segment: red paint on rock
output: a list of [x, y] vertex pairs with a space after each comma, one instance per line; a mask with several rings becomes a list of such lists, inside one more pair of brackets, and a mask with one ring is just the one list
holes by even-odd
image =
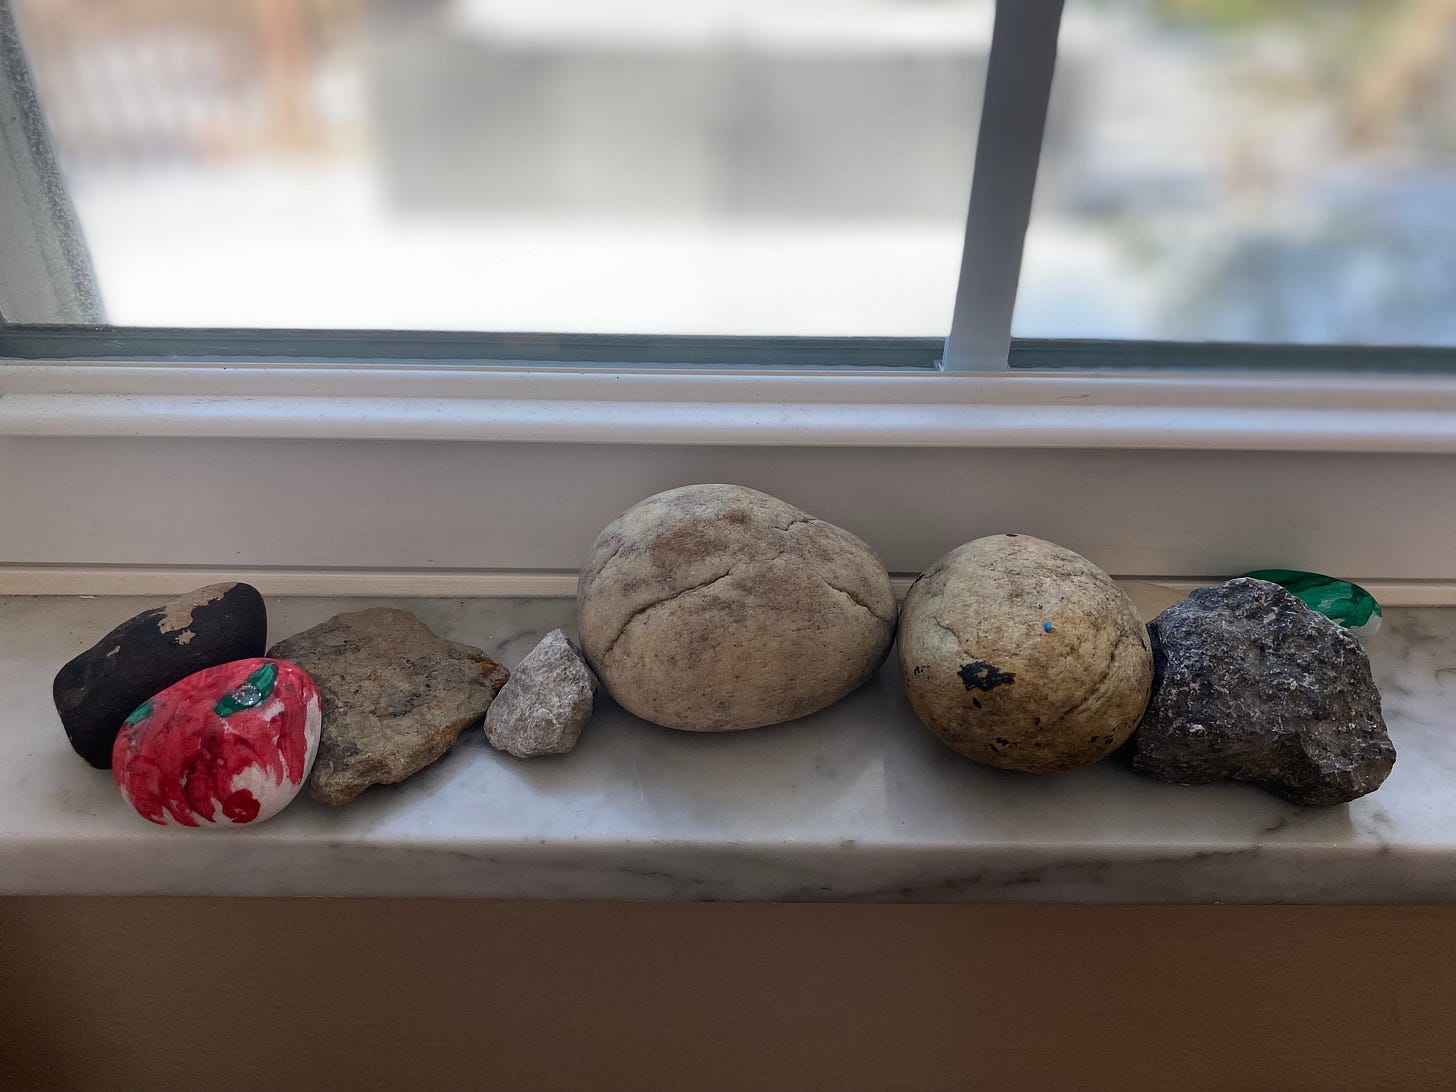
[[[296, 665], [257, 657], [214, 667], [191, 675], [153, 697], [149, 714], [121, 729], [113, 748], [113, 779], [143, 818], [164, 826], [168, 815], [179, 824], [196, 827], [200, 822], [249, 823], [257, 817], [263, 805], [248, 789], [234, 785], [234, 779], [250, 767], [258, 767], [274, 785], [300, 785], [307, 772], [308, 743], [305, 729], [310, 702], [319, 702], [313, 680]], [[222, 696], [238, 689], [258, 668], [269, 663], [277, 664], [277, 677], [271, 692], [255, 705], [222, 717], [215, 708]]]

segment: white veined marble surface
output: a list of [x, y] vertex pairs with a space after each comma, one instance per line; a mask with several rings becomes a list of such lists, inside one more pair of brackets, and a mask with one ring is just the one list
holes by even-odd
[[[944, 748], [912, 717], [890, 659], [878, 678], [830, 710], [788, 725], [720, 735], [682, 733], [645, 724], [602, 699], [575, 752], [522, 761], [490, 749], [477, 725], [441, 761], [399, 786], [375, 788], [339, 810], [300, 797], [282, 814], [257, 827], [204, 833], [152, 826], [132, 813], [106, 771], [93, 770], [69, 748], [50, 697], [51, 681], [60, 665], [156, 599], [0, 598], [0, 893], [532, 897], [716, 900], [1115, 902], [1441, 902], [1456, 897], [1456, 609], [1393, 609], [1369, 648], [1399, 760], [1380, 791], [1349, 805], [1320, 810], [1297, 807], [1249, 785], [1174, 787], [1139, 778], [1117, 757], [1070, 775], [1032, 776], [981, 768]], [[271, 641], [299, 631], [341, 610], [389, 604], [414, 610], [442, 636], [480, 646], [512, 668], [551, 627], [573, 628], [574, 603], [560, 599], [338, 600], [276, 598], [269, 602]]]

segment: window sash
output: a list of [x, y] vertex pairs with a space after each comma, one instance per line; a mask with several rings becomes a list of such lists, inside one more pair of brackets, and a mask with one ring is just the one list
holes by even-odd
[[[48, 361], [162, 363], [293, 364], [406, 366], [459, 365], [567, 370], [682, 369], [701, 372], [810, 371], [925, 373], [941, 369], [945, 343], [935, 338], [661, 336], [274, 329], [172, 329], [0, 324], [0, 364]], [[1082, 339], [1011, 339], [1007, 354], [1008, 369], [1018, 372], [1066, 372], [1152, 375], [1168, 371], [1417, 375], [1456, 373], [1456, 347], [1380, 346]]]
[[[444, 334], [424, 332], [288, 332], [277, 353], [284, 359], [503, 360], [536, 364], [687, 364], [732, 367], [822, 366], [849, 367], [943, 367], [950, 370], [1005, 370], [1023, 238], [1029, 216], [1047, 101], [1050, 94], [1062, 0], [997, 0], [964, 250], [950, 337], [930, 351], [931, 339], [593, 337], [589, 335]], [[109, 329], [98, 338], [65, 338], [61, 331], [28, 328], [31, 323], [94, 325], [104, 321], [88, 258], [56, 165], [8, 0], [0, 0], [0, 37], [10, 74], [0, 87], [6, 117], [26, 122], [9, 130], [0, 165], [9, 183], [0, 195], [0, 238], [11, 238], [0, 272], [0, 328], [14, 315], [28, 325], [0, 340], [0, 357], [20, 358], [263, 358], [260, 347], [277, 338], [277, 331], [191, 331]]]
[[579, 369], [637, 367], [688, 367], [720, 369], [829, 368], [859, 370], [934, 370], [939, 364], [944, 342], [936, 338], [778, 337], [516, 333], [481, 333], [450, 331], [374, 331], [309, 329], [85, 328], [63, 325], [0, 325], [0, 361], [225, 361], [229, 363], [434, 364], [458, 363]]

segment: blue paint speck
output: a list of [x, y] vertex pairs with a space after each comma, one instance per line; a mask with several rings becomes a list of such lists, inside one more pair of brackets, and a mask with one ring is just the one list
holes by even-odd
[[1053, 632], [1054, 628], [1050, 622], [1044, 621], [1041, 624], [1044, 632], [1049, 633]]

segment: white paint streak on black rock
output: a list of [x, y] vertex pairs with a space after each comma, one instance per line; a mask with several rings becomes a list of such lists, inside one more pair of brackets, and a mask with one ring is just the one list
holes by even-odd
[[114, 741], [125, 719], [146, 700], [193, 673], [230, 662], [263, 656], [267, 637], [267, 618], [264, 600], [255, 588], [245, 583], [221, 583], [203, 587], [128, 619], [60, 669], [53, 683], [53, 699], [73, 749], [95, 768], [110, 769]]
[[1157, 616], [1149, 626], [1154, 652], [1155, 679], [1150, 705], [1134, 739], [1134, 769], [1152, 778], [1180, 784], [1202, 784], [1230, 778], [1253, 783], [1298, 804], [1322, 806], [1350, 801], [1376, 790], [1388, 776], [1396, 757], [1381, 714], [1381, 704], [1366, 654], [1355, 636], [1275, 583], [1241, 577], [1214, 588], [1201, 589]]
[[487, 711], [483, 728], [491, 746], [520, 758], [567, 753], [574, 747], [591, 715], [598, 681], [573, 642], [559, 628], [549, 633], [519, 665]]

